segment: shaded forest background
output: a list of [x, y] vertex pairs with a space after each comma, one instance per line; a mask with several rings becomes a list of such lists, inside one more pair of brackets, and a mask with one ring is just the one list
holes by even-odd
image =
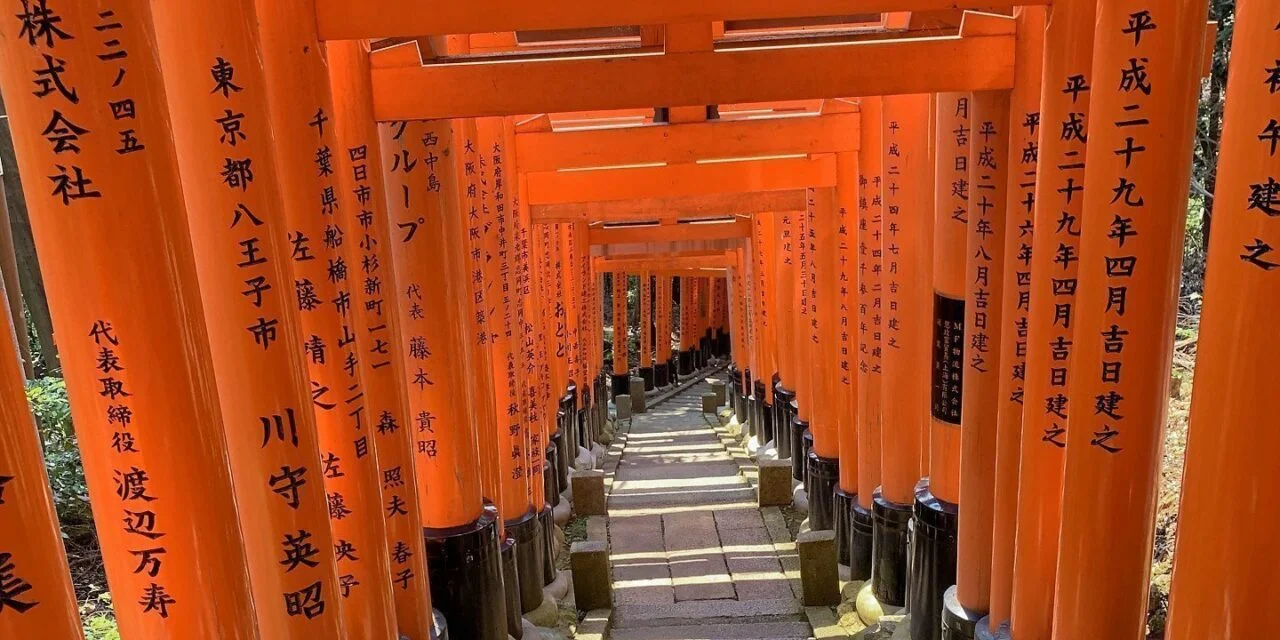
[[[4, 207], [0, 208], [0, 272], [19, 335], [27, 379], [27, 393], [44, 441], [47, 466], [89, 640], [118, 640], [108, 594], [54, 334], [21, 185], [7, 115], [0, 97], [0, 166], [3, 170]], [[1235, 18], [1235, 0], [1210, 0], [1210, 18], [1218, 26], [1211, 73], [1203, 82], [1195, 140], [1191, 192], [1188, 203], [1179, 322], [1176, 337], [1169, 434], [1167, 438], [1157, 528], [1151, 597], [1150, 638], [1162, 638], [1176, 524], [1178, 493], [1186, 435], [1186, 421], [1204, 281], [1206, 251], [1213, 224], [1215, 181], [1230, 44]], [[626, 341], [630, 362], [638, 362], [638, 278], [631, 277], [628, 286], [629, 334]], [[605, 361], [612, 359], [612, 288], [604, 287]]]

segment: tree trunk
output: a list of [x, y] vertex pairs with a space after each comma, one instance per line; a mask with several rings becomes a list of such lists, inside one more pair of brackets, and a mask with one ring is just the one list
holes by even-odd
[[[1204, 182], [1205, 190], [1210, 194], [1216, 194], [1216, 176], [1218, 160], [1218, 143], [1220, 139], [1223, 108], [1222, 102], [1227, 78], [1227, 49], [1231, 41], [1229, 27], [1234, 22], [1227, 19], [1234, 15], [1234, 1], [1230, 2], [1215, 2], [1216, 21], [1218, 32], [1214, 45], [1215, 49], [1209, 83], [1208, 105], [1210, 110], [1206, 129], [1208, 139], [1202, 144], [1206, 167]], [[1205, 201], [1201, 234], [1202, 246], [1207, 253], [1210, 238], [1214, 205], [1214, 197], [1207, 197]]]
[[[34, 372], [38, 375], [61, 375], [61, 368], [53, 333], [52, 323], [20, 180], [8, 118], [4, 116], [0, 128], [0, 163], [3, 167], [4, 196], [8, 210], [22, 298], [25, 302], [36, 331], [43, 367]], [[2, 97], [0, 97], [0, 115], [7, 116]]]
[[28, 330], [21, 293], [18, 272], [18, 266], [7, 205], [4, 195], [7, 191], [0, 179], [0, 273], [3, 277], [3, 284], [21, 361], [26, 379], [34, 379], [35, 373], [28, 335]]

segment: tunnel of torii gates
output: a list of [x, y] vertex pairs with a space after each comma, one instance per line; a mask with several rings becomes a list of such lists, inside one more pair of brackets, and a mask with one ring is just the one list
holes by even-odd
[[[809, 492], [812, 527], [837, 530], [840, 557], [884, 605], [910, 608], [913, 639], [989, 637], [1006, 624], [1015, 640], [1143, 638], [1197, 95], [1213, 44], [1204, 0], [1068, 0], [1017, 7], [1004, 0], [774, 0], [493, 2], [250, 0], [198, 3], [133, 0], [5, 0], [0, 17], [0, 75], [116, 614], [123, 638], [506, 638], [552, 577], [549, 535], [571, 461], [600, 434], [610, 402], [637, 375], [649, 389], [728, 364], [735, 412], [765, 456], [788, 458]], [[1273, 560], [1280, 519], [1269, 500], [1280, 431], [1270, 370], [1279, 356], [1280, 239], [1280, 2], [1238, 0], [1167, 637], [1272, 638], [1270, 610], [1280, 593]], [[5, 332], [0, 445], [0, 638], [81, 638], [77, 609], [11, 329]], [[640, 362], [627, 361], [627, 284], [639, 278]], [[612, 293], [612, 360], [605, 360], [604, 302]]]

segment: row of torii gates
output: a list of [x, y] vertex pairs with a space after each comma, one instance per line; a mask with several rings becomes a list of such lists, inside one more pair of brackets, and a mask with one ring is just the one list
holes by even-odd
[[[432, 638], [432, 602], [463, 640], [506, 637], [504, 609], [536, 606], [549, 571], [545, 538], [568, 458], [603, 425], [609, 373], [626, 380], [626, 277], [642, 275], [641, 371], [661, 385], [720, 354], [732, 360], [738, 418], [809, 479], [813, 525], [842, 531], [842, 556], [883, 602], [912, 608], [914, 638], [989, 636], [1008, 620], [1016, 640], [1143, 637], [1196, 100], [1210, 43], [1204, 0], [1059, 0], [1050, 7], [975, 0], [762, 0], [419, 3], [408, 0], [230, 0], [213, 4], [130, 0], [7, 0], [0, 16], [0, 73], [119, 626], [124, 638]], [[1278, 437], [1268, 371], [1280, 353], [1273, 315], [1280, 300], [1280, 187], [1280, 4], [1239, 0], [1177, 549], [1169, 638], [1265, 638], [1280, 585], [1270, 560], [1280, 521], [1268, 500]], [[12, 339], [4, 340], [0, 472], [0, 638], [81, 638], [79, 618]], [[604, 369], [601, 294], [613, 278], [614, 369]], [[672, 287], [680, 287], [680, 348], [670, 353]]]

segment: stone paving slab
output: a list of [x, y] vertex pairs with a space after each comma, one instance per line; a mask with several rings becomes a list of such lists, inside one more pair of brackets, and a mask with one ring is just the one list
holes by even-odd
[[615, 585], [615, 628], [610, 637], [620, 640], [755, 639], [796, 640], [814, 637], [792, 585], [788, 565], [797, 564], [794, 545], [782, 542], [776, 529], [786, 526], [775, 508], [773, 518], [756, 508], [754, 489], [741, 472], [741, 453], [722, 437], [724, 428], [716, 416], [701, 414], [700, 396], [709, 386], [700, 382], [629, 423], [620, 452], [613, 448], [608, 473], [609, 533]]
[[612, 640], [687, 640], [692, 637], [701, 640], [755, 640], [759, 639], [778, 640], [806, 640], [812, 637], [808, 622], [776, 622], [772, 623], [727, 624], [700, 624], [692, 627], [686, 626], [669, 626], [649, 628], [618, 629], [611, 634]]

